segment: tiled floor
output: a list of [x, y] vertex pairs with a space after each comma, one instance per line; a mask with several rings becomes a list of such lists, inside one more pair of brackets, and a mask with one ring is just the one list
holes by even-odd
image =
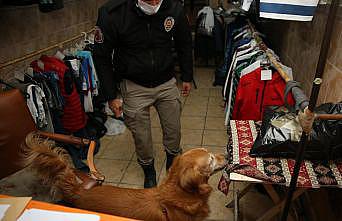
[[[181, 146], [186, 150], [196, 147], [204, 147], [213, 152], [224, 152], [227, 141], [227, 136], [224, 124], [223, 104], [221, 96], [221, 88], [211, 86], [213, 79], [213, 69], [203, 68], [198, 68], [195, 72], [195, 80], [199, 89], [193, 89], [190, 96], [186, 98], [182, 98], [183, 106], [181, 122], [182, 122], [182, 137]], [[125, 133], [117, 136], [106, 136], [101, 139], [101, 150], [96, 156], [96, 164], [98, 168], [106, 177], [107, 184], [123, 187], [138, 188], [143, 188], [143, 171], [137, 163], [134, 151], [134, 143], [130, 133], [127, 129]], [[211, 178], [210, 183], [214, 190], [212, 193], [209, 201], [211, 212], [207, 220], [233, 220], [233, 213], [231, 209], [225, 208], [225, 203], [233, 196], [230, 192], [227, 197], [216, 189], [221, 175], [220, 172]], [[244, 220], [254, 220], [266, 210], [270, 205], [270, 200], [266, 197], [252, 190], [241, 202], [241, 209], [243, 214]], [[165, 154], [162, 147], [162, 133], [156, 111], [151, 108], [152, 130], [158, 180], [162, 180], [165, 176]], [[238, 186], [242, 187], [243, 183]]]

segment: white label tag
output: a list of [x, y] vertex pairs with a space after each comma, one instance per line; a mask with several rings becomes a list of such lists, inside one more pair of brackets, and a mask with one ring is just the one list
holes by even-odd
[[71, 65], [73, 69], [73, 70], [78, 71], [79, 69], [78, 60], [74, 59], [72, 60], [70, 60]]
[[39, 59], [37, 63], [39, 68], [43, 70], [44, 70], [44, 63], [40, 60]]
[[88, 89], [87, 84], [88, 83], [84, 82], [82, 84], [82, 90], [86, 91]]
[[261, 70], [261, 80], [272, 80], [272, 70]]
[[65, 57], [65, 55], [59, 51], [57, 51], [55, 55], [55, 57], [61, 60], [63, 60]]
[[257, 60], [257, 61], [245, 68], [241, 71], [241, 77], [247, 74], [252, 72], [257, 69], [261, 66], [260, 64], [261, 60]]
[[249, 11], [251, 4], [253, 1], [254, 0], [244, 0], [243, 2], [242, 9], [246, 11]]
[[28, 67], [27, 70], [27, 74], [32, 77], [33, 77], [33, 75], [34, 71], [32, 67]]

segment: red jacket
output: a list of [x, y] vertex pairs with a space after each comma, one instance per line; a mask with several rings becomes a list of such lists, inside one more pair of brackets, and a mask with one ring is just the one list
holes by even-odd
[[85, 127], [87, 120], [87, 118], [80, 101], [80, 97], [73, 82], [73, 89], [70, 94], [66, 93], [65, 87], [64, 76], [68, 68], [64, 63], [65, 62], [53, 57], [43, 56], [39, 59], [44, 63], [44, 70], [39, 67], [37, 61], [32, 62], [31, 65], [34, 69], [36, 71], [53, 71], [57, 73], [59, 78], [58, 84], [62, 95], [64, 100], [64, 107], [63, 111], [64, 113], [61, 120], [64, 128], [66, 130], [69, 132], [75, 132]]
[[[284, 97], [284, 92], [286, 84], [278, 72], [273, 72], [272, 76], [272, 80], [266, 81], [261, 81], [261, 68], [259, 68], [254, 71], [248, 74], [241, 77], [237, 90], [233, 112], [232, 119], [239, 120], [253, 120], [257, 121], [262, 119], [264, 109], [268, 106], [285, 106]], [[289, 93], [287, 99], [288, 105], [294, 105], [295, 102], [291, 92]]]

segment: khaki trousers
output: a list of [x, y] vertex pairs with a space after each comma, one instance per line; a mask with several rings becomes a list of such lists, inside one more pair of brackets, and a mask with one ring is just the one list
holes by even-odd
[[125, 79], [121, 84], [121, 92], [123, 100], [123, 110], [125, 123], [132, 133], [134, 138], [138, 162], [144, 165], [151, 164], [154, 158], [153, 145], [151, 132], [150, 109], [151, 105], [155, 107], [158, 113], [163, 133], [163, 144], [165, 149], [168, 153], [176, 155], [181, 152], [180, 144], [181, 134], [181, 128], [180, 119], [181, 109], [180, 94], [174, 78], [167, 82], [154, 88], [147, 88]]

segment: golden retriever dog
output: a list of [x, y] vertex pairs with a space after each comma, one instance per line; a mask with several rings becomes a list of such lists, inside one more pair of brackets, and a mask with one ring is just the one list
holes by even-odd
[[62, 193], [63, 198], [78, 208], [109, 214], [141, 220], [154, 221], [203, 221], [209, 214], [208, 198], [212, 190], [207, 181], [214, 172], [224, 167], [226, 163], [224, 155], [220, 154], [213, 154], [202, 148], [198, 148], [190, 150], [175, 158], [166, 178], [160, 185], [154, 188], [146, 189], [137, 189], [121, 188], [108, 185], [97, 186], [87, 190], [83, 189], [81, 185], [65, 157], [63, 149], [54, 146], [49, 142], [31, 135], [26, 139], [27, 147], [25, 154], [25, 163], [33, 168], [44, 181], [54, 189]]

